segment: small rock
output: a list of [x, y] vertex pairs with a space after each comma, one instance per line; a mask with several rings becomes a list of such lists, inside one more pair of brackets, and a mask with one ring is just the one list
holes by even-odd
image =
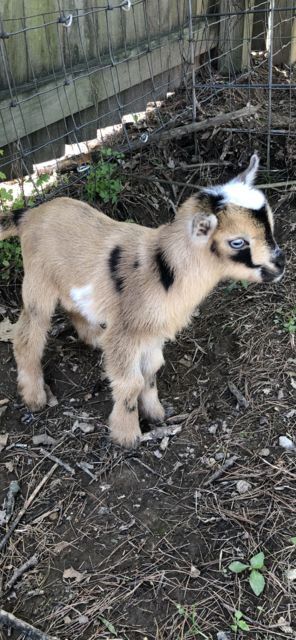
[[190, 577], [195, 579], [199, 577], [201, 572], [200, 571], [196, 566], [192, 564], [191, 566], [190, 573]]
[[286, 576], [289, 581], [293, 581], [296, 580], [296, 568], [292, 569], [287, 570], [286, 575]]
[[0, 419], [1, 419], [3, 415], [4, 415], [7, 409], [7, 406], [5, 405], [3, 406], [1, 406], [0, 409]]
[[217, 631], [217, 640], [230, 640], [230, 636], [231, 637], [228, 633], [223, 631], [219, 631], [218, 633]]
[[259, 452], [259, 455], [265, 457], [269, 456], [270, 454], [270, 449], [266, 448], [262, 448]]
[[280, 436], [279, 439], [279, 445], [283, 448], [287, 450], [294, 451], [296, 450], [296, 447], [292, 440], [286, 436]]
[[215, 455], [215, 459], [216, 461], [220, 461], [224, 460], [225, 456], [223, 452], [217, 452]]
[[208, 432], [213, 435], [215, 435], [217, 431], [218, 427], [218, 425], [219, 424], [215, 423], [213, 424], [208, 428]]
[[65, 616], [64, 619], [64, 623], [67, 625], [71, 624], [72, 621], [70, 617], [69, 616]]
[[154, 455], [157, 459], [161, 459], [162, 457], [162, 453], [158, 450], [160, 449], [156, 449], [153, 453], [154, 453]]
[[281, 389], [279, 389], [278, 394], [278, 400], [282, 400], [284, 397], [284, 391], [281, 387]]
[[37, 446], [42, 445], [50, 446], [54, 446], [57, 444], [57, 440], [45, 433], [41, 434], [38, 434], [34, 436], [33, 436], [32, 440], [33, 444]]
[[84, 615], [80, 615], [82, 616], [79, 616], [78, 621], [80, 625], [86, 624], [90, 621], [89, 620], [88, 616]]
[[239, 494], [243, 494], [248, 492], [251, 488], [251, 484], [248, 482], [244, 480], [239, 480], [236, 484], [236, 489]]
[[264, 426], [269, 424], [269, 421], [267, 416], [261, 416], [259, 419], [259, 424], [260, 426]]
[[8, 442], [8, 433], [3, 433], [5, 434], [0, 434], [0, 452], [5, 448]]
[[281, 630], [282, 631], [286, 634], [293, 634], [293, 630], [289, 623], [286, 621], [284, 617], [280, 617], [278, 621], [277, 620], [277, 624]]

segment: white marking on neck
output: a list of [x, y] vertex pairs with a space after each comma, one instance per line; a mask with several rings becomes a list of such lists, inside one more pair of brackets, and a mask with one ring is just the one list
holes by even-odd
[[89, 284], [83, 287], [75, 287], [71, 288], [70, 295], [78, 310], [85, 319], [91, 324], [97, 324], [98, 320], [97, 315], [93, 309], [93, 285]]
[[266, 202], [263, 192], [253, 187], [238, 181], [231, 181], [223, 185], [214, 186], [203, 190], [209, 194], [218, 195], [222, 196], [221, 205], [232, 204], [250, 209], [259, 210]]

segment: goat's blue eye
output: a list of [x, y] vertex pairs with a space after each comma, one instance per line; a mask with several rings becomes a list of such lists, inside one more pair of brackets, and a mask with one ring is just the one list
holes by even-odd
[[239, 250], [248, 245], [248, 244], [245, 240], [241, 238], [237, 238], [230, 241], [229, 240], [229, 244], [232, 249]]

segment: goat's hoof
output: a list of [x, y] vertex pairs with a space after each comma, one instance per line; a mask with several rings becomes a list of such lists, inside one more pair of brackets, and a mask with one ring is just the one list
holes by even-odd
[[120, 445], [122, 447], [128, 449], [136, 449], [140, 445], [141, 439], [141, 435], [142, 435], [140, 430], [134, 433], [125, 433], [121, 430], [120, 432], [111, 430], [111, 438], [114, 444]]
[[42, 410], [46, 405], [47, 403], [47, 396], [45, 391], [44, 388], [42, 392], [41, 390], [38, 394], [39, 395], [34, 395], [34, 397], [23, 394], [22, 395], [25, 404], [31, 412], [34, 412]]

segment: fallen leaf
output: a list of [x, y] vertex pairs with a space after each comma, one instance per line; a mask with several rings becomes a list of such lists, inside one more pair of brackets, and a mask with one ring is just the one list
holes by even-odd
[[10, 462], [5, 462], [4, 464], [5, 468], [9, 471], [8, 472], [12, 473], [14, 470], [14, 466], [12, 461], [8, 461]]
[[70, 546], [70, 543], [65, 541], [60, 541], [62, 542], [57, 543], [54, 548], [53, 550], [55, 554], [59, 554], [65, 549]]
[[6, 319], [1, 322], [0, 323], [0, 341], [3, 342], [7, 342], [12, 341], [14, 332], [14, 323], [13, 325], [7, 317]]
[[75, 580], [75, 582], [79, 583], [85, 578], [86, 574], [78, 571], [76, 570], [72, 567], [68, 568], [70, 569], [65, 569], [63, 573], [63, 579], [71, 579]]
[[6, 434], [0, 434], [0, 452], [6, 447], [8, 440], [8, 433], [4, 433]]
[[293, 634], [293, 629], [285, 619], [284, 617], [280, 617], [277, 623], [277, 624], [281, 630], [282, 631], [287, 634]]
[[7, 398], [3, 398], [5, 399], [0, 399], [0, 406], [1, 406], [5, 405], [9, 403], [9, 399]]
[[80, 422], [77, 420], [76, 420], [73, 425], [72, 429], [73, 433], [76, 429], [81, 429], [79, 430], [86, 434], [88, 433], [92, 433], [95, 429], [95, 428], [94, 424]]
[[251, 488], [251, 484], [248, 482], [244, 480], [239, 480], [236, 484], [236, 489], [239, 494], [243, 494], [248, 492]]

